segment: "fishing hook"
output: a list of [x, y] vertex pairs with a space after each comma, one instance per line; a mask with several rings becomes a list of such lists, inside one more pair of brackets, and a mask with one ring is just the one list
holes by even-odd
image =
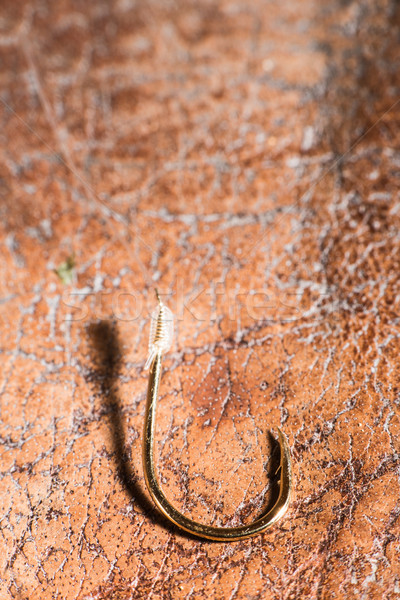
[[149, 349], [149, 354], [146, 366], [150, 367], [145, 417], [143, 447], [143, 465], [146, 485], [153, 500], [163, 515], [178, 527], [198, 537], [225, 542], [245, 539], [261, 533], [276, 523], [287, 511], [292, 491], [292, 476], [290, 450], [287, 439], [283, 432], [278, 428], [280, 451], [280, 492], [277, 500], [272, 508], [265, 514], [250, 524], [233, 527], [217, 527], [200, 523], [188, 518], [180, 512], [168, 501], [161, 488], [156, 473], [154, 461], [154, 443], [156, 419], [157, 401], [162, 369], [162, 355], [167, 352], [171, 345], [173, 332], [173, 318], [172, 313], [162, 302], [156, 289], [159, 306], [152, 315]]

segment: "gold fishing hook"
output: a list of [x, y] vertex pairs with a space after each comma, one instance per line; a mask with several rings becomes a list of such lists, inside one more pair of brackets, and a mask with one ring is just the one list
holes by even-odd
[[180, 528], [198, 537], [225, 542], [245, 539], [261, 533], [274, 524], [284, 515], [288, 507], [292, 490], [292, 476], [290, 451], [286, 437], [278, 428], [280, 449], [280, 491], [278, 499], [272, 508], [264, 515], [251, 524], [234, 527], [217, 527], [199, 523], [187, 517], [181, 513], [168, 501], [161, 488], [156, 474], [154, 460], [154, 439], [158, 393], [162, 369], [162, 355], [167, 352], [172, 342], [173, 326], [172, 312], [164, 305], [156, 291], [159, 306], [152, 316], [149, 350], [149, 356], [146, 365], [150, 367], [144, 430], [143, 453], [143, 465], [146, 484], [155, 503], [163, 515]]

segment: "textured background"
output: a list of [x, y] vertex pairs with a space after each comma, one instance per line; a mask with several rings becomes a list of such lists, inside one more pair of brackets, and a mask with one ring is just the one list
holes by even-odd
[[[399, 4], [393, 0], [274, 1], [148, 0], [27, 2], [2, 0], [0, 14], [0, 120], [1, 368], [0, 599], [211, 599], [220, 600], [369, 598], [400, 598], [399, 372], [400, 236], [399, 172], [400, 118]], [[163, 486], [174, 503], [191, 516], [218, 525], [238, 524], [252, 519], [272, 500], [275, 445], [267, 431], [281, 425], [292, 447], [296, 488], [289, 512], [276, 526], [260, 537], [227, 545], [191, 539], [170, 527], [154, 509], [142, 480], [141, 443], [147, 372], [143, 371], [155, 284], [177, 317], [174, 347], [166, 360], [160, 398], [157, 455]], [[71, 256], [75, 262], [71, 281], [54, 273]]]

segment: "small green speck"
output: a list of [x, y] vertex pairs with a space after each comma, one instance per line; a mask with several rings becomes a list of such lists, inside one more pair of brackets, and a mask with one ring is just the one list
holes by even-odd
[[74, 279], [75, 261], [74, 255], [70, 255], [57, 269], [54, 269], [54, 273], [57, 275], [64, 285], [71, 285]]

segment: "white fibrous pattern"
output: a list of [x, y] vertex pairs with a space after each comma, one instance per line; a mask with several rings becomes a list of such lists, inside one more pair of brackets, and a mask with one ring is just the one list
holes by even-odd
[[151, 365], [155, 357], [159, 353], [165, 353], [171, 348], [173, 337], [173, 314], [170, 309], [166, 307], [163, 303], [160, 303], [158, 308], [154, 310], [151, 316], [151, 322], [149, 342], [149, 354], [145, 365], [145, 369], [148, 369]]

